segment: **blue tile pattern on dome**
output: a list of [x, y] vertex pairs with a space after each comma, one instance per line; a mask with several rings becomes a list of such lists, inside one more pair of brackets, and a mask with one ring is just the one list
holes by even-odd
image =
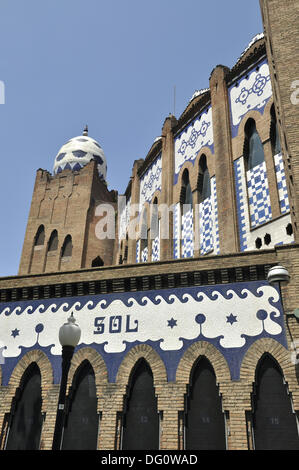
[[280, 206], [281, 213], [284, 214], [290, 211], [289, 201], [287, 187], [286, 183], [286, 179], [283, 160], [282, 155], [282, 153], [280, 153], [274, 156], [275, 169], [277, 182], [277, 184]]
[[251, 71], [246, 73], [235, 83], [230, 86], [228, 91], [229, 95], [231, 121], [232, 137], [233, 138], [237, 136], [239, 127], [241, 121], [248, 112], [253, 110], [257, 110], [261, 113], [263, 113], [266, 105], [272, 95], [272, 89], [268, 64], [267, 59], [263, 59], [261, 62], [257, 63]]
[[87, 135], [75, 137], [66, 142], [61, 148], [56, 156], [53, 170], [55, 175], [65, 170], [78, 171], [92, 160], [96, 160], [99, 175], [101, 179], [106, 179], [107, 167], [106, 158], [100, 145], [93, 139]]

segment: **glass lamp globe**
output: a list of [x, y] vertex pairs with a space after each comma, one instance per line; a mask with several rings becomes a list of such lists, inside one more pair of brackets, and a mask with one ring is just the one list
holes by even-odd
[[79, 326], [75, 323], [76, 319], [74, 317], [72, 312], [71, 315], [68, 319], [66, 324], [65, 322], [61, 327], [59, 331], [59, 340], [62, 346], [71, 346], [76, 347], [80, 339], [81, 334], [81, 330]]

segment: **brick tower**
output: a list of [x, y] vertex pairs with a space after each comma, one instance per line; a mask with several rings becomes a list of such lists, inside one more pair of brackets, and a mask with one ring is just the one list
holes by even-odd
[[19, 269], [19, 274], [35, 274], [58, 271], [66, 271], [94, 266], [108, 265], [112, 263], [113, 257], [114, 240], [103, 239], [99, 240], [96, 235], [96, 225], [100, 219], [97, 215], [96, 209], [99, 204], [108, 202], [113, 204], [116, 200], [116, 193], [108, 190], [105, 180], [107, 167], [105, 156], [100, 146], [95, 140], [88, 136], [87, 127], [81, 136], [75, 137], [62, 146], [55, 159], [53, 176], [47, 171], [41, 169], [37, 171], [33, 194]]

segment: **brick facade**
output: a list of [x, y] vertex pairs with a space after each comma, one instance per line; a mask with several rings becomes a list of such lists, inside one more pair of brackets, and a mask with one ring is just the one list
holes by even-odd
[[[201, 201], [199, 178], [201, 158], [205, 154], [210, 178], [214, 178], [216, 189], [213, 223], [213, 249], [205, 256], [195, 241], [193, 257], [174, 259], [175, 230], [174, 213], [170, 213], [168, 223], [169, 239], [159, 238], [159, 260], [152, 262], [152, 243], [148, 245], [148, 263], [136, 262], [136, 252], [139, 240], [138, 235], [118, 240], [118, 225], [115, 240], [98, 239], [95, 228], [101, 219], [96, 209], [102, 203], [111, 204], [119, 221], [121, 216], [117, 211], [117, 191], [109, 191], [97, 174], [94, 160], [78, 171], [65, 170], [54, 176], [44, 170], [37, 172], [18, 276], [0, 278], [0, 307], [18, 303], [75, 298], [79, 300], [85, 296], [133, 293], [156, 293], [192, 287], [252, 285], [256, 281], [265, 281], [270, 266], [283, 265], [290, 273], [290, 283], [280, 286], [286, 345], [272, 337], [259, 337], [238, 357], [239, 377], [233, 379], [230, 365], [219, 347], [204, 339], [194, 340], [171, 367], [173, 378], [169, 379], [169, 369], [153, 345], [142, 341], [125, 351], [120, 361], [111, 369], [107, 357], [88, 344], [75, 351], [68, 376], [67, 395], [70, 391], [77, 370], [84, 361], [89, 361], [94, 372], [99, 422], [97, 449], [108, 450], [121, 449], [122, 415], [129, 388], [131, 372], [142, 357], [151, 368], [160, 422], [160, 448], [166, 450], [184, 449], [184, 412], [194, 366], [200, 357], [206, 357], [213, 368], [225, 418], [226, 446], [229, 450], [255, 449], [252, 428], [252, 403], [256, 382], [256, 370], [262, 357], [268, 353], [277, 363], [287, 384], [295, 414], [299, 412], [298, 362], [294, 345], [299, 339], [299, 327], [294, 312], [298, 307], [299, 253], [297, 220], [298, 204], [298, 106], [291, 105], [289, 99], [290, 81], [297, 78], [295, 74], [296, 59], [295, 40], [298, 36], [298, 26], [294, 21], [293, 9], [298, 8], [298, 1], [260, 0], [266, 38], [256, 39], [231, 70], [219, 65], [211, 72], [210, 89], [194, 97], [178, 119], [171, 115], [165, 119], [160, 139], [153, 144], [146, 158], [135, 161], [125, 195], [127, 203], [139, 204], [142, 178], [161, 154], [161, 190], [155, 190], [141, 209], [147, 208], [147, 221], [150, 226], [150, 201], [169, 206], [181, 204], [184, 171], [188, 172], [194, 206]], [[7, 371], [5, 363], [0, 366], [0, 448], [4, 450], [9, 413], [25, 370], [34, 361], [39, 368], [41, 377], [43, 423], [39, 449], [51, 449], [54, 432], [59, 391], [57, 372], [46, 353], [37, 346], [24, 353], [11, 372]], [[254, 120], [263, 147], [272, 219], [256, 227], [242, 228], [241, 204], [247, 198], [250, 206], [247, 183], [244, 174], [242, 184], [245, 189], [241, 202], [236, 169], [236, 162], [245, 169], [246, 122]], [[235, 126], [233, 105], [247, 100], [241, 95], [233, 103], [230, 90], [242, 80], [249, 82], [266, 58], [269, 65], [273, 94], [246, 111]], [[288, 214], [281, 213], [280, 196], [271, 136], [271, 109], [274, 104], [277, 118], [290, 206]], [[207, 118], [210, 105], [212, 120], [196, 131], [203, 143], [194, 156], [190, 150], [199, 142], [188, 140], [190, 132], [194, 138], [195, 118], [200, 124]], [[73, 244], [72, 255], [65, 260], [61, 256], [63, 243], [67, 235], [71, 235]], [[53, 253], [47, 249], [52, 230], [58, 231], [58, 247]], [[36, 233], [43, 224], [45, 236], [44, 244], [35, 246]], [[99, 256], [105, 265], [92, 268], [93, 260]], [[200, 231], [195, 221], [195, 240]], [[211, 140], [205, 139], [207, 129]], [[280, 239], [275, 239], [278, 227]]]

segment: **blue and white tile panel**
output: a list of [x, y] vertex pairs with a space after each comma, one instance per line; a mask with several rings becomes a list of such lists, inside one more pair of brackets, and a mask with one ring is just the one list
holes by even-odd
[[277, 182], [278, 193], [280, 205], [280, 209], [282, 214], [289, 212], [290, 208], [289, 203], [288, 192], [287, 190], [286, 179], [282, 154], [280, 153], [274, 156], [275, 169]]
[[212, 196], [206, 198], [203, 202], [199, 204], [199, 214], [200, 236], [200, 255], [204, 255], [212, 251], [213, 251], [213, 244], [214, 246], [213, 237], [213, 233], [212, 200]]
[[152, 240], [152, 250], [151, 261], [159, 261], [160, 259], [160, 219], [158, 222], [158, 233], [156, 237]]
[[140, 212], [145, 202], [151, 203], [154, 194], [157, 190], [161, 191], [162, 179], [162, 155], [160, 154], [156, 159], [150, 166], [142, 177], [140, 181]]
[[[250, 223], [250, 217], [246, 183], [244, 161], [243, 156], [234, 161], [234, 166], [236, 189], [236, 195], [239, 233], [240, 247], [240, 251], [257, 250], [255, 243], [258, 237], [261, 239], [262, 243], [261, 249], [270, 249], [277, 245], [293, 243], [294, 239], [293, 235], [289, 236], [286, 232], [286, 227], [291, 221], [290, 214], [286, 214], [285, 216], [265, 224], [259, 226], [253, 230]], [[264, 238], [266, 234], [270, 234], [271, 238], [271, 243], [265, 246]]]
[[174, 207], [173, 214], [173, 255], [174, 259], [179, 259], [181, 256], [181, 251], [180, 247], [181, 243], [180, 244], [181, 238], [181, 212], [180, 203], [176, 203]]
[[287, 344], [283, 308], [278, 286], [270, 286], [267, 281], [256, 281], [205, 286], [118, 293], [12, 302], [0, 304], [0, 344], [2, 385], [7, 386], [18, 363], [31, 350], [40, 350], [49, 359], [53, 372], [53, 383], [59, 384], [61, 376], [61, 347], [58, 340], [57, 325], [66, 320], [72, 312], [82, 331], [77, 350], [88, 346], [100, 355], [107, 369], [107, 377], [110, 383], [115, 383], [119, 368], [135, 345], [147, 344], [164, 363], [168, 381], [174, 382], [178, 365], [186, 352], [197, 341], [206, 341], [223, 356], [228, 365], [232, 380], [238, 380], [240, 376], [240, 365], [245, 354], [255, 341], [270, 337], [286, 348]]
[[141, 262], [144, 263], [148, 261], [148, 247], [146, 246], [141, 252]]
[[215, 177], [211, 177], [211, 196], [205, 199], [199, 206], [199, 219], [200, 241], [200, 254], [204, 255], [209, 253], [215, 251], [215, 254], [219, 254], [219, 242], [218, 219], [216, 184]]
[[185, 210], [183, 214], [182, 215], [182, 240], [181, 244], [182, 248], [182, 258], [186, 258], [193, 257], [194, 251], [194, 240], [193, 217], [193, 208], [188, 209], [190, 210]]
[[123, 238], [124, 239], [125, 239], [129, 224], [130, 216], [131, 199], [130, 197], [125, 205], [123, 202], [126, 198], [124, 196], [118, 209], [120, 214], [119, 219], [119, 244]]
[[141, 253], [140, 252], [141, 244], [141, 240], [139, 240], [141, 239], [137, 240], [136, 247], [136, 263], [139, 263], [140, 261], [140, 257]]
[[190, 161], [194, 164], [197, 154], [205, 146], [209, 146], [213, 154], [213, 137], [212, 114], [211, 106], [210, 106], [192, 121], [175, 139], [175, 165], [174, 184], [176, 184], [178, 180], [178, 176], [181, 168], [186, 161]]
[[242, 119], [249, 111], [258, 110], [263, 114], [265, 106], [271, 97], [272, 95], [272, 89], [269, 68], [267, 60], [263, 59], [256, 67], [246, 74], [229, 88], [229, 97], [231, 118], [232, 138], [234, 138], [238, 133], [239, 125]]
[[267, 222], [272, 218], [271, 204], [270, 201], [269, 188], [265, 161], [260, 164], [256, 166], [252, 169], [247, 171], [246, 175], [248, 191], [248, 195], [250, 215], [251, 227], [254, 228]]
[[211, 178], [211, 192], [213, 199], [213, 216], [214, 220], [213, 227], [213, 235], [214, 243], [213, 247], [216, 255], [218, 255], [220, 252], [219, 230], [218, 223], [218, 204], [217, 199], [216, 184], [216, 180], [215, 176]]

